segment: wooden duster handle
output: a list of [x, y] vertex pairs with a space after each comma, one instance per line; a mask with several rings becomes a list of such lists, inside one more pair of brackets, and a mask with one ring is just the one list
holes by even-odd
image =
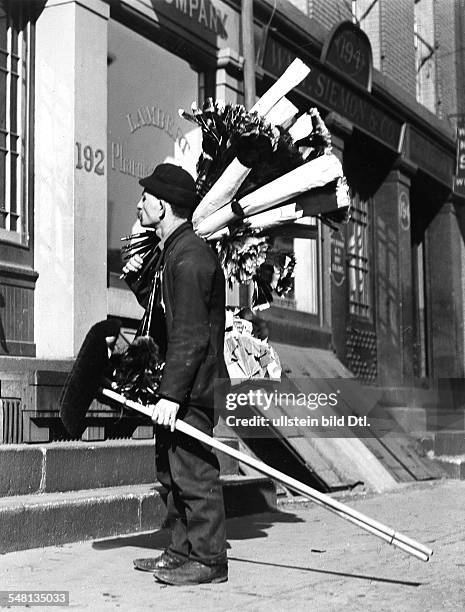
[[[222, 443], [214, 438], [209, 436], [181, 420], [177, 419], [175, 425], [177, 430], [206, 444], [238, 460], [264, 474], [280, 482], [336, 514], [342, 518], [351, 522], [359, 527], [423, 561], [428, 561], [433, 552], [431, 549], [412, 539], [384, 525], [314, 489], [262, 462]], [[151, 409], [139, 403], [127, 399], [123, 396], [113, 391], [102, 388], [101, 393], [108, 398], [148, 416], [152, 414]]]

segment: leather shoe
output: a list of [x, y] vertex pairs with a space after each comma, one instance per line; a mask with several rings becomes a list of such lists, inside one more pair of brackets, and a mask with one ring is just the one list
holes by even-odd
[[184, 585], [227, 582], [228, 578], [228, 568], [227, 563], [209, 566], [193, 560], [189, 560], [181, 566], [172, 570], [160, 569], [155, 571], [154, 576], [158, 581], [167, 584], [179, 586]]
[[133, 562], [136, 569], [148, 572], [153, 572], [157, 570], [167, 570], [169, 571], [180, 567], [186, 563], [186, 560], [174, 556], [168, 551], [164, 551], [159, 557], [153, 558], [145, 558], [135, 559]]

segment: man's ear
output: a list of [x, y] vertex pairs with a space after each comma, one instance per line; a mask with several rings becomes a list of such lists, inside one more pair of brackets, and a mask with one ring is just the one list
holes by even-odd
[[161, 210], [160, 211], [160, 218], [162, 221], [165, 217], [166, 213], [166, 202], [160, 199], [159, 202]]

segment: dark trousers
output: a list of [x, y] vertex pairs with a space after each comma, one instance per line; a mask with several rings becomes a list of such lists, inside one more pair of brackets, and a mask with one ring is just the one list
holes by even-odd
[[[156, 458], [157, 476], [164, 489], [164, 496], [168, 514], [167, 519], [171, 529], [171, 541], [168, 549], [173, 555], [198, 561], [207, 565], [226, 563], [226, 543], [224, 506], [222, 489], [219, 478], [219, 462], [211, 448], [190, 437], [177, 431], [172, 432], [167, 428], [156, 426]], [[190, 406], [182, 406], [178, 414], [179, 418], [209, 435], [213, 435], [213, 410]]]

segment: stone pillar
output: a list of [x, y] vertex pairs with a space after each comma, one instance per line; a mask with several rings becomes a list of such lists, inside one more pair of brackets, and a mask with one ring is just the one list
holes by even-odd
[[402, 170], [392, 170], [376, 193], [374, 198], [376, 293], [378, 380], [381, 386], [400, 385], [410, 385], [413, 381], [413, 298], [410, 217], [410, 179]]
[[[244, 104], [243, 85], [243, 58], [230, 48], [223, 48], [218, 51], [218, 55], [215, 82], [215, 96], [217, 100], [222, 100], [226, 103], [237, 104]], [[235, 283], [231, 288], [227, 287], [226, 301], [227, 305], [244, 307], [250, 305], [251, 297], [251, 292], [248, 286], [239, 286]]]
[[107, 108], [107, 24], [110, 6], [101, 0], [49, 0], [39, 17], [36, 26], [35, 157], [35, 268], [39, 274], [35, 295], [35, 334], [38, 357], [63, 358], [75, 356], [90, 325], [107, 316], [106, 262], [107, 186], [106, 150]]
[[431, 322], [430, 331], [432, 378], [464, 378], [464, 297], [463, 293], [464, 275], [464, 245], [463, 230], [465, 226], [463, 210], [463, 204], [455, 204], [450, 198], [444, 204], [427, 229], [427, 269], [429, 273], [430, 289], [429, 295], [430, 307], [429, 311]]

